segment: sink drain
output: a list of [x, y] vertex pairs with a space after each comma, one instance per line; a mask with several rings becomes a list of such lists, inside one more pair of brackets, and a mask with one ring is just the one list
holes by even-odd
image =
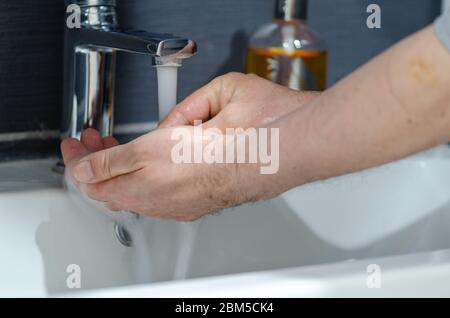
[[114, 228], [115, 233], [118, 240], [121, 244], [127, 247], [131, 247], [133, 245], [132, 238], [128, 231], [127, 232], [126, 228], [121, 225], [117, 223], [115, 223]]

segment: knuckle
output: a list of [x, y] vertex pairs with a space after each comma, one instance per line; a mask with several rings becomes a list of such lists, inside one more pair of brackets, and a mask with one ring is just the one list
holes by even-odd
[[258, 80], [261, 79], [258, 75], [251, 73], [250, 74], [246, 74], [245, 76], [247, 80], [252, 81]]
[[230, 72], [223, 75], [218, 76], [214, 81], [218, 83], [223, 83], [228, 84], [228, 83], [243, 79], [245, 76], [245, 74], [237, 72]]
[[111, 176], [111, 171], [110, 162], [111, 164], [110, 156], [110, 152], [108, 151], [103, 151], [92, 156], [89, 161], [90, 161], [95, 179], [100, 179], [100, 180], [108, 178], [112, 177]]
[[224, 75], [230, 78], [241, 78], [245, 77], [245, 74], [244, 73], [236, 72], [230, 72]]
[[101, 175], [107, 178], [111, 178], [112, 177], [111, 164], [111, 152], [109, 151], [105, 151], [100, 158], [101, 158], [101, 163], [100, 165], [101, 169]]

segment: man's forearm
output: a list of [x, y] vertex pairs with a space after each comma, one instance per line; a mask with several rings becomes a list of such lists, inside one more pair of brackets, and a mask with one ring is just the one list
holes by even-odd
[[270, 126], [280, 128], [280, 171], [277, 177], [283, 180], [275, 191], [282, 192], [292, 187], [312, 181], [340, 175], [382, 164], [448, 141], [450, 137], [450, 54], [437, 38], [432, 28], [428, 27], [403, 41], [371, 61], [316, 98], [312, 102], [275, 122]]

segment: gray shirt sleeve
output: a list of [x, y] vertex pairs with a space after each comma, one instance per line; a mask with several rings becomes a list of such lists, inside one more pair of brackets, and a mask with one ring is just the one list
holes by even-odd
[[450, 50], [450, 9], [443, 14], [439, 17], [436, 20], [434, 24], [434, 28], [437, 35], [441, 42]]

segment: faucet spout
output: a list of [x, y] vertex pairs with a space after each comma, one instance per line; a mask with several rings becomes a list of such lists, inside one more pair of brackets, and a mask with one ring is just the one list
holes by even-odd
[[125, 52], [148, 55], [157, 58], [180, 60], [192, 57], [197, 52], [197, 46], [194, 41], [179, 37], [166, 33], [152, 33], [144, 31], [131, 29], [123, 30], [118, 29], [107, 31], [94, 29], [82, 28], [69, 30], [67, 36], [73, 40], [71, 44], [73, 48], [112, 49]]
[[67, 3], [75, 3], [81, 6], [82, 18], [81, 28], [66, 29], [65, 33], [64, 84], [64, 96], [62, 116], [61, 138], [70, 137], [79, 138], [83, 130], [87, 128], [93, 128], [99, 131], [103, 136], [112, 135], [113, 128], [116, 52], [121, 51], [136, 54], [143, 54], [152, 58], [153, 65], [163, 65], [173, 63], [179, 65], [181, 61], [194, 55], [198, 49], [195, 41], [165, 33], [154, 33], [143, 31], [120, 28], [117, 22], [115, 0], [67, 0]]

